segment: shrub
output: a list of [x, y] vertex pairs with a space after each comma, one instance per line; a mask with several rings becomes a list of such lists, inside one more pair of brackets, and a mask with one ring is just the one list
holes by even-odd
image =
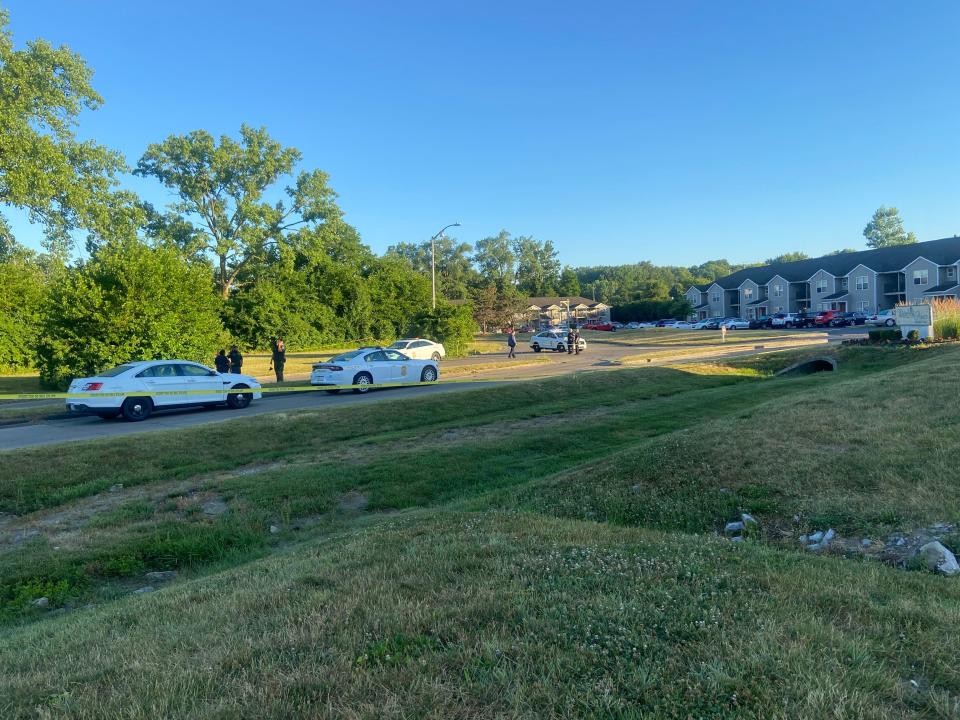
[[915, 329], [908, 331], [906, 339], [911, 342], [919, 342], [920, 338], [920, 334], [918, 330]]
[[477, 327], [472, 316], [472, 308], [468, 305], [455, 306], [443, 305], [434, 309], [421, 312], [413, 320], [410, 327], [411, 334], [430, 338], [444, 344], [448, 356], [455, 357], [466, 355], [469, 346], [473, 339], [473, 334]]
[[934, 321], [934, 337], [942, 339], [953, 339], [960, 338], [960, 301], [953, 299], [949, 300], [939, 299], [932, 302]]
[[187, 261], [173, 248], [147, 246], [137, 241], [108, 244], [99, 249], [89, 261], [70, 271], [48, 293], [38, 346], [39, 366], [42, 381], [48, 385], [63, 386], [73, 377], [82, 376], [128, 361], [170, 358], [210, 362], [217, 348], [225, 344], [225, 333], [218, 314], [218, 300], [211, 291], [213, 284], [212, 270], [206, 263]]
[[870, 342], [875, 343], [883, 342], [898, 341], [902, 339], [902, 333], [900, 329], [894, 328], [890, 328], [886, 329], [876, 329], [868, 331], [868, 335]]

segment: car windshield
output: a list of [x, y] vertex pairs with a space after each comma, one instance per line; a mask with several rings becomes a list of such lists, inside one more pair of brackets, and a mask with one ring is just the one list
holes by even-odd
[[407, 348], [411, 341], [397, 341], [390, 345], [389, 348], [398, 349], [403, 349]]
[[354, 359], [358, 357], [368, 350], [356, 350], [350, 352], [344, 353], [333, 358], [328, 362], [342, 362]]
[[134, 366], [130, 364], [124, 364], [114, 368], [98, 373], [97, 377], [114, 377], [119, 375], [132, 369]]

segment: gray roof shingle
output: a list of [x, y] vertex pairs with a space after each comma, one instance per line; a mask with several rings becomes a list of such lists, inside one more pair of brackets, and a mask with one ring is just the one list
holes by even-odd
[[777, 275], [791, 282], [800, 282], [808, 280], [820, 269], [838, 277], [847, 275], [860, 264], [877, 272], [891, 272], [900, 270], [919, 257], [923, 257], [938, 265], [951, 265], [960, 261], [960, 236], [947, 238], [908, 245], [846, 253], [799, 261], [746, 268], [716, 281], [723, 289], [736, 289], [746, 280], [751, 280], [762, 286]]

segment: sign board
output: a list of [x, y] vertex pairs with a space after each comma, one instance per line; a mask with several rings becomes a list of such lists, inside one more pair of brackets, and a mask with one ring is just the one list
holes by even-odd
[[900, 306], [894, 308], [897, 323], [901, 330], [904, 338], [913, 330], [917, 330], [921, 339], [933, 338], [933, 309], [931, 305], [923, 303], [914, 305]]

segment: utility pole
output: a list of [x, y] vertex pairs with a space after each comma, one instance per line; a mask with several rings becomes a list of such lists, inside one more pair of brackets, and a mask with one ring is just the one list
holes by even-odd
[[457, 222], [446, 226], [431, 238], [431, 273], [432, 295], [432, 308], [436, 309], [436, 286], [435, 263], [435, 242], [438, 238], [442, 237], [445, 230], [451, 227], [459, 227], [461, 224]]

